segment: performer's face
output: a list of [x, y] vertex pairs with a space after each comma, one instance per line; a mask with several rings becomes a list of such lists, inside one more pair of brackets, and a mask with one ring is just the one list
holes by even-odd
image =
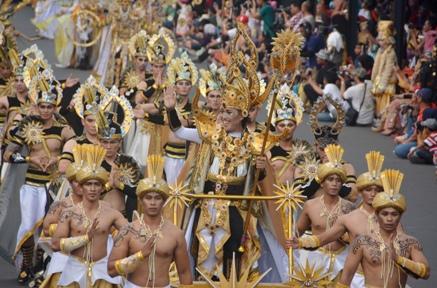
[[382, 191], [383, 189], [379, 186], [375, 185], [371, 185], [362, 189], [361, 194], [362, 192], [363, 202], [371, 206], [373, 202], [373, 200], [377, 193], [383, 192]]
[[84, 197], [89, 201], [98, 201], [101, 193], [103, 190], [103, 185], [100, 181], [92, 179], [91, 179], [82, 184], [83, 197]]
[[276, 124], [276, 132], [281, 133], [286, 133], [285, 136], [285, 140], [291, 140], [293, 137], [294, 132], [296, 128], [296, 125], [294, 121], [288, 120], [283, 120]]
[[56, 108], [54, 104], [48, 103], [44, 103], [44, 102], [38, 104], [38, 108], [39, 114], [43, 121], [44, 120], [48, 120], [52, 118]]
[[119, 151], [121, 147], [121, 139], [100, 139], [100, 143], [106, 150], [106, 157], [111, 158], [115, 156]]
[[163, 64], [157, 63], [153, 63], [152, 66], [152, 74], [158, 76], [158, 75], [162, 77], [164, 69], [165, 69], [165, 65]]
[[71, 181], [70, 182], [70, 183], [72, 187], [73, 192], [75, 195], [82, 196], [83, 194], [82, 188], [78, 182], [74, 180], [73, 180]]
[[21, 76], [16, 76], [15, 79], [15, 89], [17, 93], [25, 93], [27, 90], [27, 88], [24, 82], [24, 78]]
[[241, 122], [242, 124], [243, 117], [240, 111], [234, 108], [223, 108], [221, 111], [221, 121], [222, 125], [226, 132], [232, 132], [241, 130]]
[[146, 57], [141, 56], [137, 56], [136, 58], [135, 56], [135, 65], [136, 69], [140, 70], [141, 71], [145, 71], [146, 67]]
[[324, 191], [326, 193], [331, 196], [335, 196], [338, 195], [342, 185], [342, 181], [340, 176], [336, 174], [332, 174], [332, 175], [327, 176], [323, 182], [321, 183], [321, 187]]
[[143, 209], [144, 207], [144, 212], [149, 216], [157, 216], [161, 214], [161, 210], [165, 202], [165, 201], [163, 197], [160, 193], [154, 192], [149, 192], [144, 195], [142, 199]]
[[214, 90], [208, 93], [206, 98], [207, 102], [207, 107], [214, 111], [218, 111], [220, 109], [222, 101], [220, 91]]
[[256, 121], [256, 117], [257, 117], [259, 111], [259, 107], [257, 106], [253, 107], [251, 107], [248, 113], [249, 122], [252, 123], [254, 123]]
[[377, 214], [377, 217], [379, 225], [382, 229], [388, 232], [392, 232], [396, 230], [399, 224], [401, 218], [401, 214], [397, 209], [390, 207], [389, 207], [381, 209]]
[[0, 77], [5, 78], [6, 78], [10, 77], [11, 73], [11, 68], [9, 66], [5, 65], [0, 65]]
[[86, 132], [87, 133], [93, 136], [94, 136], [97, 134], [97, 130], [96, 121], [95, 115], [88, 115], [81, 120], [82, 123]]
[[192, 86], [190, 81], [186, 80], [180, 80], [176, 82], [175, 87], [175, 92], [180, 96], [188, 96], [188, 95], [190, 91]]

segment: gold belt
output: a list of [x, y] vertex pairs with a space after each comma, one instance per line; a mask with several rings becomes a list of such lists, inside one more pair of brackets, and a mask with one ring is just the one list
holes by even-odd
[[209, 173], [208, 172], [207, 179], [213, 182], [219, 183], [223, 183], [227, 184], [236, 185], [243, 183], [246, 177], [247, 176], [228, 176], [215, 174]]

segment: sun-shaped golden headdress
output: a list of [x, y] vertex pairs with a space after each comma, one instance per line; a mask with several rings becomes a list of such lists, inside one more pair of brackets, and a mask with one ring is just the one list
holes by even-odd
[[321, 164], [318, 169], [316, 179], [318, 183], [322, 183], [329, 175], [335, 174], [341, 177], [342, 181], [345, 182], [347, 177], [346, 172], [343, 166], [342, 157], [344, 153], [344, 149], [340, 146], [335, 144], [329, 144], [324, 150], [325, 153], [328, 159], [328, 162]]
[[137, 56], [147, 57], [147, 52], [148, 46], [149, 36], [145, 30], [141, 30], [133, 36], [130, 38], [128, 46], [131, 57], [139, 57]]
[[151, 63], [163, 64], [167, 64], [173, 59], [175, 51], [175, 44], [168, 32], [161, 31], [157, 34], [152, 35], [150, 39], [149, 38], [147, 53], [148, 58]]
[[368, 171], [360, 175], [357, 179], [356, 185], [358, 190], [361, 190], [369, 186], [374, 185], [382, 187], [381, 176], [381, 171], [384, 160], [384, 156], [378, 151], [371, 151], [366, 154], [367, 165], [368, 167]]
[[166, 181], [162, 178], [163, 174], [164, 164], [164, 158], [160, 155], [149, 155], [147, 161], [147, 177], [139, 181], [136, 191], [137, 196], [140, 198], [145, 194], [149, 192], [156, 192], [162, 194], [166, 199], [169, 195], [170, 189]]
[[383, 192], [376, 194], [372, 204], [373, 208], [378, 211], [384, 208], [390, 207], [394, 208], [398, 210], [402, 213], [406, 210], [406, 200], [404, 196], [400, 193], [400, 189], [404, 175], [399, 170], [389, 169], [381, 172], [381, 179], [384, 190]]
[[61, 84], [55, 79], [53, 74], [50, 68], [47, 68], [33, 77], [29, 85], [29, 97], [33, 103], [49, 103], [58, 106], [62, 98], [62, 92]]
[[198, 79], [198, 71], [196, 66], [189, 57], [185, 51], [180, 57], [172, 59], [168, 66], [167, 73], [167, 80], [170, 85], [174, 85], [177, 81], [184, 80], [190, 81], [192, 85], [195, 85]]
[[305, 39], [300, 33], [296, 33], [288, 29], [277, 34], [277, 37], [273, 38], [273, 47], [271, 57], [271, 65], [282, 73], [288, 73], [296, 70], [300, 63], [300, 51]]
[[[231, 59], [227, 68], [227, 72], [224, 87], [223, 104], [227, 107], [239, 109], [244, 117], [248, 116], [248, 112], [251, 107], [262, 105], [269, 95], [277, 78], [273, 77], [272, 76], [263, 93], [261, 93], [261, 89], [262, 83], [257, 74], [258, 60], [258, 55], [256, 47], [247, 32], [245, 27], [241, 23], [237, 22], [237, 33], [231, 44], [230, 55]], [[241, 50], [238, 50], [237, 43], [239, 40], [241, 36], [245, 41], [249, 51], [249, 55], [245, 55]]]
[[225, 76], [223, 71], [217, 68], [217, 67], [214, 63], [210, 65], [208, 70], [202, 69], [200, 69], [199, 89], [202, 96], [206, 97], [209, 92], [212, 91], [222, 91]]
[[100, 103], [103, 99], [109, 92], [104, 86], [100, 85], [98, 81], [91, 75], [87, 79], [85, 83], [82, 84], [73, 96], [74, 107], [77, 114], [81, 119], [88, 115], [96, 115], [98, 111], [98, 107]]
[[97, 180], [104, 184], [108, 181], [109, 174], [101, 165], [104, 159], [106, 154], [106, 150], [102, 146], [90, 144], [83, 144], [81, 148], [82, 150], [82, 166], [76, 174], [76, 180], [82, 184], [89, 180]]

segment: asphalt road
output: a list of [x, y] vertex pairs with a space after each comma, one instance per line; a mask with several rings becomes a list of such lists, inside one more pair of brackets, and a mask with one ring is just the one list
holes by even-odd
[[[437, 276], [435, 272], [437, 268], [437, 254], [433, 248], [437, 239], [437, 178], [434, 174], [434, 169], [430, 166], [411, 164], [407, 161], [396, 158], [393, 154], [393, 142], [391, 138], [375, 134], [369, 128], [359, 127], [346, 127], [340, 136], [340, 141], [345, 149], [345, 159], [353, 164], [358, 174], [364, 172], [366, 168], [364, 154], [371, 150], [380, 150], [385, 156], [384, 168], [400, 169], [405, 175], [404, 182], [402, 186], [402, 193], [407, 197], [408, 207], [403, 217], [402, 222], [406, 231], [420, 240], [424, 247], [425, 254], [428, 258], [432, 272], [429, 281], [409, 279], [409, 285], [415, 288], [428, 288], [437, 287]], [[13, 21], [18, 31], [32, 37], [36, 32], [30, 21], [33, 16], [32, 9], [26, 8], [15, 15]], [[4, 288], [15, 287], [20, 287], [15, 281], [16, 269], [0, 258], [0, 287]], [[22, 49], [36, 43], [44, 51], [49, 63], [55, 64], [53, 41], [47, 40], [38, 40], [34, 42], [29, 42], [21, 38], [17, 42]], [[64, 79], [70, 75], [78, 77], [83, 81], [88, 77], [91, 71], [82, 71], [71, 69], [60, 69], [52, 66], [58, 79]], [[306, 121], [297, 130], [296, 137], [313, 141], [310, 127], [305, 116]]]

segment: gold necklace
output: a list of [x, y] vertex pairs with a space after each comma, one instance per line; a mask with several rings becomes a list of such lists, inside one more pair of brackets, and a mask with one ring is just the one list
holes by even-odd
[[86, 215], [86, 212], [83, 206], [83, 201], [78, 204], [81, 214], [82, 217], [83, 215], [84, 221], [83, 219], [85, 229], [89, 229], [88, 228], [94, 221], [96, 219], [99, 217], [101, 210], [101, 205], [99, 200], [98, 205], [97, 211], [95, 215], [92, 220]]
[[[381, 259], [382, 267], [380, 275], [380, 278], [383, 279], [384, 286], [382, 287], [387, 288], [390, 280], [393, 275], [395, 264], [394, 260], [392, 259], [391, 252], [391, 245], [387, 245], [382, 236], [380, 232], [380, 226], [374, 233], [379, 243], [379, 248], [381, 255]], [[399, 244], [398, 232], [392, 242], [393, 244], [393, 248], [399, 256]], [[400, 277], [400, 273], [399, 266], [398, 269], [398, 276]], [[399, 277], [398, 281], [400, 284], [400, 279]]]
[[326, 226], [325, 230], [333, 226], [333, 225], [338, 217], [341, 207], [342, 198], [338, 197], [339, 199], [333, 209], [329, 210], [328, 209], [324, 201], [324, 196], [323, 194], [320, 198], [321, 203], [322, 207], [322, 212], [321, 210], [320, 217], [328, 216], [327, 217], [326, 222]]
[[376, 213], [370, 213], [366, 210], [363, 208], [363, 204], [360, 208], [360, 212], [361, 210], [367, 217], [367, 226], [368, 232], [373, 233], [374, 231], [374, 223], [376, 223], [375, 214]]

